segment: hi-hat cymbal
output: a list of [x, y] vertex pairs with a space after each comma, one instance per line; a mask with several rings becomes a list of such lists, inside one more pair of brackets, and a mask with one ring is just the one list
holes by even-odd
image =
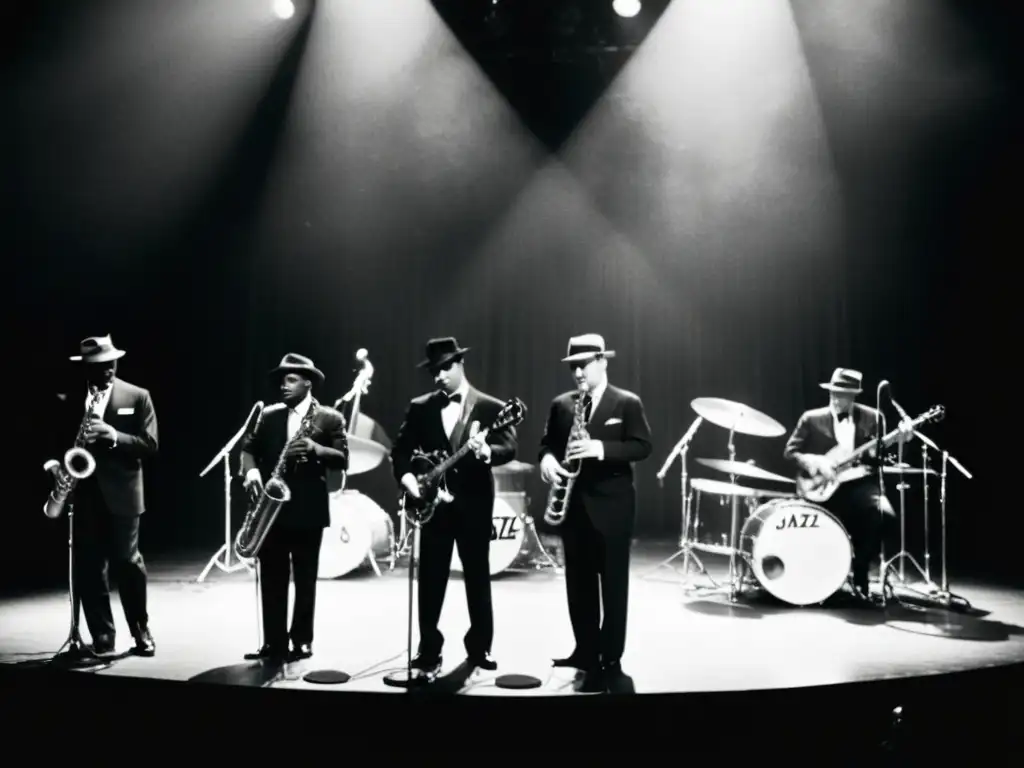
[[882, 470], [884, 474], [921, 474], [934, 475], [938, 473], [935, 470], [931, 469], [924, 469], [905, 466], [885, 466]]
[[794, 495], [790, 494], [745, 487], [710, 479], [698, 478], [690, 481], [691, 487], [697, 491], [727, 496], [784, 498]]
[[785, 429], [780, 423], [763, 413], [741, 403], [719, 398], [698, 398], [691, 401], [691, 406], [698, 415], [718, 426], [744, 434], [755, 436], [776, 437], [785, 434]]
[[794, 483], [793, 479], [764, 470], [750, 463], [726, 460], [697, 458], [697, 462], [703, 465], [729, 474], [779, 482]]
[[510, 474], [527, 473], [533, 471], [534, 465], [517, 460], [513, 461], [493, 469], [491, 474]]

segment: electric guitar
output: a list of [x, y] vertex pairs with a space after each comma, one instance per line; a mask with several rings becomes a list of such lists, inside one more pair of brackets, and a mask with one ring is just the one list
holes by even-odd
[[[831, 463], [835, 471], [835, 479], [828, 480], [820, 475], [810, 475], [802, 467], [795, 478], [797, 496], [817, 504], [829, 500], [841, 484], [868, 476], [872, 470], [858, 461], [881, 442], [883, 448], [891, 445], [898, 439], [901, 430], [897, 428], [881, 438], [876, 438], [860, 446], [851, 452], [845, 451], [841, 446], [837, 445], [824, 455]], [[945, 411], [944, 406], [936, 406], [911, 421], [910, 428], [914, 429], [923, 424], [944, 419]]]
[[[416, 450], [411, 457], [411, 471], [416, 477], [420, 491], [420, 498], [415, 497], [407, 492], [403, 492], [402, 504], [405, 513], [411, 522], [420, 525], [429, 522], [438, 506], [454, 499], [444, 484], [446, 472], [470, 451], [469, 439], [449, 457], [443, 449], [428, 453]], [[478, 434], [486, 435], [519, 425], [525, 418], [527, 408], [519, 398], [513, 398], [505, 403], [491, 425]]]

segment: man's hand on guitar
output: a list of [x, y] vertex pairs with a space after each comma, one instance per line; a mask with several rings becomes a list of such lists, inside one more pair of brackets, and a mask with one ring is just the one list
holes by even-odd
[[473, 421], [470, 427], [470, 437], [467, 441], [476, 458], [486, 463], [490, 462], [492, 451], [491, 447], [486, 441], [487, 433], [479, 431], [479, 421]]
[[900, 422], [898, 429], [898, 442], [905, 444], [913, 440], [914, 433], [914, 429], [912, 424], [905, 420]]
[[812, 475], [824, 478], [827, 481], [832, 481], [836, 479], [836, 475], [834, 466], [828, 458], [824, 456], [814, 456], [811, 460], [809, 469]]
[[420, 498], [421, 494], [418, 481], [414, 475], [410, 473], [406, 473], [401, 480], [404, 489], [409, 495], [415, 498]]
[[541, 476], [544, 482], [548, 484], [553, 484], [558, 477], [568, 477], [570, 473], [562, 467], [560, 463], [552, 453], [546, 453], [540, 464]]

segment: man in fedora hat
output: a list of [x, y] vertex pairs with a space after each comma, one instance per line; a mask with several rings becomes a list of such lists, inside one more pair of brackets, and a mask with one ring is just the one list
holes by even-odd
[[[829, 382], [819, 383], [820, 387], [829, 392], [829, 405], [803, 412], [784, 448], [784, 457], [796, 463], [807, 475], [836, 479], [834, 464], [824, 455], [838, 445], [847, 454], [878, 436], [879, 413], [855, 400], [862, 391], [863, 376], [860, 371], [841, 367], [835, 369]], [[883, 538], [888, 538], [895, 522], [895, 513], [888, 499], [880, 491], [876, 477], [870, 475], [841, 484], [830, 499], [821, 504], [839, 519], [849, 534], [854, 551], [852, 578], [855, 595], [870, 601], [869, 574], [872, 561], [881, 551]], [[865, 460], [867, 464], [877, 466], [877, 451], [871, 450]], [[911, 435], [904, 431], [899, 439], [907, 440]]]
[[149, 391], [117, 377], [118, 362], [125, 354], [106, 336], [82, 339], [79, 354], [69, 358], [79, 365], [88, 390], [65, 399], [75, 415], [67, 414], [68, 433], [63, 439], [70, 443], [90, 403], [94, 402], [85, 430], [86, 448], [97, 462], [93, 474], [77, 483], [72, 502], [74, 506], [75, 586], [93, 642], [92, 651], [100, 656], [114, 655], [116, 631], [112, 615], [107, 577], [108, 565], [114, 574], [127, 624], [134, 639], [136, 655], [154, 656], [156, 647], [148, 625], [146, 568], [139, 546], [140, 521], [145, 508], [142, 460], [156, 455], [158, 448], [158, 428], [154, 405]]
[[[259, 499], [283, 451], [287, 457], [281, 478], [291, 491], [290, 501], [285, 502], [258, 553], [263, 621], [264, 645], [254, 653], [246, 654], [245, 659], [280, 663], [288, 659], [304, 659], [312, 656], [313, 648], [317, 578], [323, 531], [330, 523], [329, 501], [326, 480], [327, 469], [347, 471], [349, 455], [345, 419], [341, 413], [316, 401], [312, 394], [314, 383], [321, 386], [326, 378], [310, 358], [289, 352], [269, 374], [280, 390], [281, 402], [267, 407], [255, 430], [244, 436], [241, 445], [241, 464], [244, 483], [251, 503]], [[292, 621], [288, 629], [288, 586], [291, 573], [294, 579], [295, 591]], [[310, 429], [307, 437], [299, 437], [298, 432], [308, 416]], [[288, 640], [293, 644], [289, 655]]]
[[429, 453], [440, 449], [450, 454], [468, 442], [472, 452], [446, 472], [446, 485], [453, 499], [442, 503], [420, 533], [420, 557], [418, 591], [420, 643], [412, 667], [432, 677], [440, 671], [444, 638], [438, 627], [456, 545], [462, 565], [470, 623], [464, 643], [470, 665], [492, 671], [498, 666], [490, 656], [493, 632], [489, 555], [495, 492], [492, 469], [516, 458], [517, 442], [514, 427], [483, 437], [479, 426], [492, 423], [502, 408], [502, 402], [473, 387], [466, 376], [463, 360], [468, 347], [461, 347], [454, 337], [432, 338], [426, 344], [426, 359], [417, 365], [427, 370], [437, 388], [410, 401], [391, 453], [394, 475], [404, 491], [418, 497], [419, 487], [410, 465], [415, 450]]
[[[581, 460], [581, 467], [569, 498], [565, 517], [559, 528], [563, 541], [568, 608], [576, 645], [569, 657], [554, 660], [554, 666], [574, 667], [585, 672], [582, 691], [603, 692], [613, 687], [622, 674], [620, 664], [625, 645], [628, 605], [630, 550], [636, 510], [632, 463], [646, 459], [652, 451], [650, 428], [640, 396], [608, 383], [607, 362], [616, 352], [606, 349], [604, 337], [594, 333], [571, 337], [563, 363], [567, 363], [577, 387], [553, 399], [539, 453], [542, 479], [549, 484], [568, 474], [562, 461]], [[577, 397], [585, 398], [586, 429], [590, 439], [569, 441]]]

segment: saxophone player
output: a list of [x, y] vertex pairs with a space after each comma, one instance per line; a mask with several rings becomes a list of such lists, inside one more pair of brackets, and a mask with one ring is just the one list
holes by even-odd
[[[270, 375], [280, 386], [281, 402], [266, 408], [255, 429], [244, 437], [241, 446], [241, 462], [245, 488], [251, 501], [259, 500], [282, 455], [286, 457], [281, 477], [290, 491], [290, 499], [284, 503], [257, 556], [259, 562], [264, 644], [257, 652], [244, 655], [246, 659], [276, 662], [309, 658], [312, 654], [317, 579], [323, 530], [330, 524], [329, 504], [326, 476], [327, 469], [347, 471], [349, 455], [345, 420], [341, 413], [316, 401], [312, 394], [314, 381], [321, 386], [326, 378], [309, 357], [288, 353]], [[289, 572], [294, 574], [295, 598], [290, 632], [287, 624]], [[289, 655], [288, 640], [293, 644]]]
[[[579, 473], [574, 480], [561, 520], [547, 519], [557, 525], [563, 540], [568, 608], [576, 646], [568, 657], [554, 660], [554, 666], [575, 668], [584, 671], [583, 692], [605, 692], [621, 673], [620, 661], [625, 647], [631, 542], [635, 518], [635, 496], [632, 463], [646, 459], [652, 451], [650, 429], [640, 397], [633, 393], [613, 386], [608, 382], [607, 362], [616, 352], [606, 349], [604, 338], [596, 333], [570, 338], [564, 363], [568, 363], [577, 388], [553, 399], [539, 453], [541, 476], [548, 485], [563, 482], [571, 475], [562, 462], [580, 462]], [[578, 396], [584, 398], [585, 435], [571, 439]]]
[[[86, 386], [65, 401], [75, 412], [67, 418], [81, 432], [85, 450], [94, 458], [94, 472], [77, 483], [70, 502], [74, 504], [74, 582], [93, 642], [92, 650], [98, 657], [115, 654], [115, 626], [111, 610], [107, 577], [108, 563], [115, 576], [127, 624], [134, 639], [134, 654], [149, 657], [155, 655], [155, 644], [147, 622], [147, 571], [139, 546], [140, 521], [145, 510], [142, 460], [156, 455], [158, 448], [158, 425], [150, 392], [116, 376], [119, 360], [127, 353], [115, 347], [109, 335], [81, 340], [79, 354], [69, 359], [81, 366]], [[91, 412], [83, 417], [83, 403]]]

